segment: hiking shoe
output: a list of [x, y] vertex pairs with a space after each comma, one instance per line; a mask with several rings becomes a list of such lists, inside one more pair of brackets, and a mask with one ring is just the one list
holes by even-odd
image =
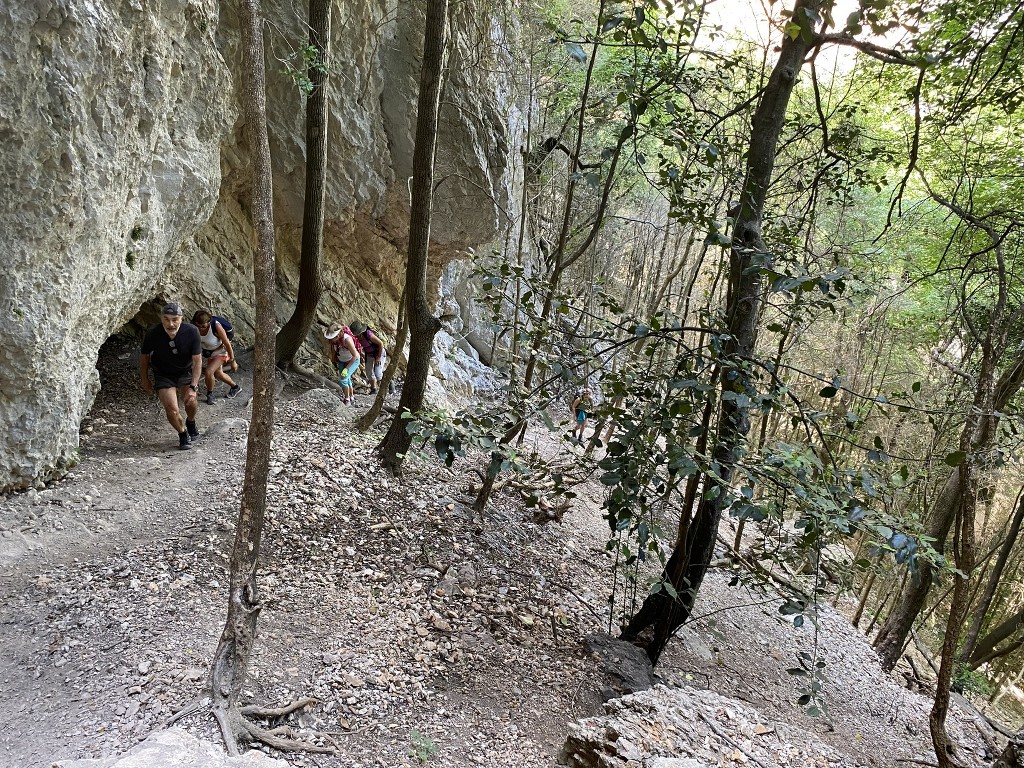
[[194, 420], [186, 420], [186, 433], [190, 440], [194, 440], [200, 436], [200, 433]]
[[209, 405], [214, 405], [215, 401], [212, 391], [207, 393], [206, 399], [206, 403]]
[[238, 384], [234, 384], [236, 385], [231, 386], [226, 397], [233, 398], [239, 393], [241, 388]]
[[190, 436], [188, 430], [179, 433], [179, 450], [189, 450], [191, 447], [191, 441]]

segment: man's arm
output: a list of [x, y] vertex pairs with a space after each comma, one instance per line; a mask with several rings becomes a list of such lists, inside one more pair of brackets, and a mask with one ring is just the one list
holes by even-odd
[[199, 382], [202, 377], [202, 369], [203, 359], [201, 353], [192, 356], [192, 384], [193, 390], [198, 389]]
[[384, 346], [381, 340], [373, 331], [368, 329], [366, 333], [367, 338], [375, 344], [379, 352], [378, 356], [383, 357], [385, 351]]

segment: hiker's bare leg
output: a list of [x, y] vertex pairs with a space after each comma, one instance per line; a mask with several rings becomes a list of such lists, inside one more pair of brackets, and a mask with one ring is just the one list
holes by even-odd
[[215, 378], [220, 378], [218, 374], [223, 363], [223, 358], [218, 357], [209, 359], [206, 364], [205, 373], [205, 380], [207, 393], [211, 395], [215, 387]]
[[[189, 386], [187, 385], [178, 388], [181, 398], [185, 404], [185, 410], [188, 420], [194, 421], [198, 408], [198, 396], [192, 393]], [[189, 397], [189, 393], [196, 396]], [[184, 425], [180, 431], [184, 431]]]
[[157, 395], [165, 410], [165, 413], [168, 421], [178, 434], [185, 431], [185, 424], [178, 407], [178, 390], [174, 388], [162, 388], [157, 390]]
[[229, 385], [229, 387], [234, 387], [236, 384], [232, 377], [228, 376], [226, 372], [223, 358], [219, 358], [215, 370], [215, 375], [217, 379]]

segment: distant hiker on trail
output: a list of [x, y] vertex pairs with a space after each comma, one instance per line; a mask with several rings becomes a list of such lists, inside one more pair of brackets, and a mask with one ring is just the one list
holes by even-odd
[[237, 370], [233, 348], [228, 332], [220, 318], [216, 318], [207, 310], [199, 310], [193, 315], [192, 322], [199, 330], [205, 369], [206, 397], [206, 404], [214, 405], [215, 378], [229, 385], [228, 397], [236, 397], [241, 387], [225, 372], [224, 366], [230, 363], [233, 371]]
[[330, 343], [330, 353], [332, 362], [339, 374], [338, 383], [343, 388], [343, 401], [345, 405], [351, 405], [354, 394], [353, 389], [352, 376], [358, 368], [360, 363], [359, 345], [349, 327], [336, 322], [331, 325], [325, 332], [324, 336]]
[[583, 437], [587, 421], [587, 412], [592, 411], [593, 407], [591, 396], [591, 392], [589, 388], [583, 388], [572, 404], [572, 409], [576, 423], [574, 437], [582, 446], [583, 442]]
[[383, 377], [384, 363], [386, 355], [385, 342], [374, 330], [360, 321], [353, 321], [349, 326], [352, 332], [361, 348], [364, 368], [364, 374], [369, 382], [371, 394], [375, 393]]
[[[186, 450], [191, 447], [191, 441], [200, 435], [195, 420], [198, 404], [198, 384], [202, 371], [202, 361], [200, 335], [196, 327], [183, 321], [183, 314], [179, 304], [170, 303], [163, 307], [160, 324], [147, 332], [142, 344], [140, 362], [140, 372], [142, 387], [147, 393], [152, 393], [155, 387], [156, 393], [165, 410], [167, 420], [178, 433], [180, 450]], [[178, 403], [179, 395], [184, 402], [187, 419], [182, 419]], [[149, 372], [152, 364], [155, 382], [150, 380]]]

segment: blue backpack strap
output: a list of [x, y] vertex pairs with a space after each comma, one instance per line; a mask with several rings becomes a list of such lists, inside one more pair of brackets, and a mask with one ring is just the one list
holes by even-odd
[[224, 329], [227, 336], [230, 341], [234, 341], [234, 334], [232, 324], [227, 319], [216, 315], [211, 316], [211, 323], [217, 323]]

